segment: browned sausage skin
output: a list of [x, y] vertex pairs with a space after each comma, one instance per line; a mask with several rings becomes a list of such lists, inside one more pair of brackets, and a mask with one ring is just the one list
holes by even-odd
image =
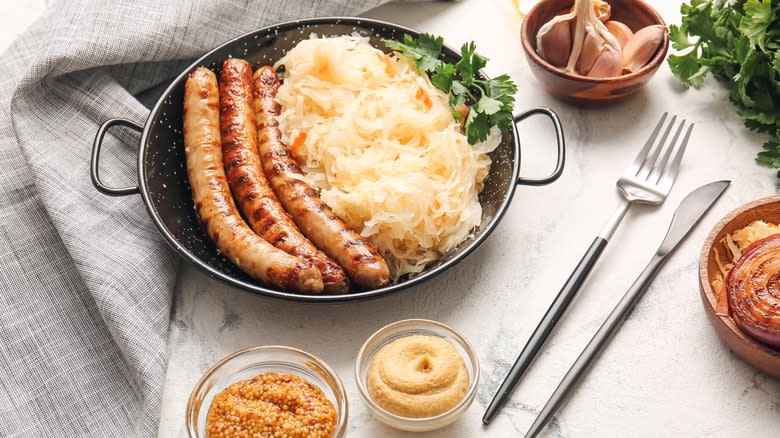
[[280, 106], [274, 99], [279, 86], [279, 80], [274, 69], [270, 65], [257, 70], [253, 77], [254, 106], [257, 119], [258, 141], [261, 162], [269, 182], [285, 208], [303, 232], [315, 245], [337, 261], [344, 269], [354, 283], [363, 288], [373, 289], [385, 286], [389, 283], [389, 270], [385, 261], [372, 246], [339, 218], [333, 212], [321, 199], [317, 190], [302, 179], [302, 172], [296, 161], [292, 158], [286, 146], [282, 143], [277, 118], [280, 113]]
[[252, 82], [252, 69], [248, 62], [238, 59], [228, 59], [223, 64], [219, 82], [220, 94], [220, 123], [224, 168], [232, 191], [248, 223], [255, 232], [276, 247], [290, 254], [306, 259], [320, 269], [325, 293], [342, 293], [348, 290], [346, 275], [338, 265], [303, 236], [270, 187], [261, 167], [257, 146], [256, 118], [253, 106]]
[[222, 164], [222, 154], [219, 127], [218, 89], [216, 76], [209, 69], [199, 68], [191, 73], [185, 85], [184, 108], [184, 137], [187, 172], [198, 214], [206, 228], [208, 235], [222, 254], [251, 276], [266, 284], [284, 289], [307, 293], [322, 292], [323, 285], [319, 271], [309, 262], [279, 250], [254, 233], [242, 219], [233, 201]]

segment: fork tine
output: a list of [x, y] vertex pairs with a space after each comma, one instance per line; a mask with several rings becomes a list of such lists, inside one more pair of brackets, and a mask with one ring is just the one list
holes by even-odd
[[669, 168], [661, 175], [659, 183], [661, 189], [668, 192], [677, 176], [682, 158], [686, 149], [694, 125], [692, 122], [688, 127], [688, 128], [684, 138], [675, 155]]
[[635, 159], [626, 171], [626, 175], [630, 175], [633, 176], [637, 174], [640, 168], [646, 159], [649, 151], [662, 127], [668, 115], [668, 112], [664, 112], [661, 117], [658, 123], [643, 147], [638, 153]]
[[672, 139], [660, 160], [655, 163], [650, 174], [646, 180], [654, 184], [658, 183], [660, 176], [666, 167], [670, 156], [678, 143], [678, 140], [686, 122], [684, 118], [679, 125]]
[[658, 156], [666, 143], [669, 136], [676, 122], [677, 116], [673, 115], [657, 146], [653, 147], [651, 155], [643, 164], [637, 173], [637, 177], [641, 179], [647, 179], [656, 161]]

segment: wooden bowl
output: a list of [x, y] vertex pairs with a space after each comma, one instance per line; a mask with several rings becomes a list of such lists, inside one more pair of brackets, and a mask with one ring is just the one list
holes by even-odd
[[[546, 91], [556, 97], [572, 103], [598, 105], [617, 101], [635, 93], [650, 80], [663, 62], [669, 47], [668, 29], [661, 45], [649, 62], [639, 71], [629, 74], [608, 78], [593, 78], [567, 73], [548, 63], [537, 54], [536, 36], [540, 28], [553, 17], [570, 8], [574, 4], [574, 0], [542, 0], [533, 7], [526, 16], [521, 29], [522, 44], [532, 70]], [[664, 20], [651, 6], [640, 0], [606, 0], [612, 6], [612, 19], [622, 22], [635, 32], [646, 26], [659, 24], [666, 27]]]
[[773, 376], [780, 377], [780, 351], [760, 343], [749, 336], [739, 329], [731, 317], [723, 317], [716, 315], [717, 298], [710, 281], [719, 274], [714, 247], [718, 246], [722, 263], [729, 262], [725, 258], [725, 251], [721, 249], [719, 243], [726, 235], [746, 226], [756, 220], [763, 220], [767, 222], [780, 223], [780, 196], [772, 196], [754, 201], [740, 207], [730, 213], [717, 223], [706, 239], [701, 253], [699, 266], [700, 276], [700, 289], [702, 301], [708, 318], [718, 335], [726, 345], [745, 361], [762, 371]]

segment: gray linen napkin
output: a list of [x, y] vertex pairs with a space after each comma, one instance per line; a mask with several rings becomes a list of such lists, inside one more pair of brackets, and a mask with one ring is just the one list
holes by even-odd
[[[91, 143], [100, 122], [116, 115], [143, 123], [161, 85], [173, 78], [193, 58], [233, 36], [278, 21], [319, 15], [358, 14], [386, 0], [161, 1], [157, 0], [75, 1], [59, 0], [0, 57], [0, 436], [150, 436], [156, 434], [166, 357], [166, 346], [171, 297], [177, 260], [153, 227], [139, 196], [112, 198], [99, 194], [90, 183], [88, 163]], [[102, 160], [107, 181], [116, 187], [136, 182], [135, 155], [137, 136], [116, 131], [105, 146]]]

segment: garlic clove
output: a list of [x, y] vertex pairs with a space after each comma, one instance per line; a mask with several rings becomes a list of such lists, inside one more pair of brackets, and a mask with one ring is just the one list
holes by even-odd
[[666, 32], [665, 26], [659, 25], [651, 25], [643, 28], [636, 32], [627, 42], [622, 50], [622, 60], [624, 69], [630, 73], [640, 70], [651, 58], [656, 52], [664, 39]]
[[599, 57], [604, 46], [603, 41], [598, 38], [591, 32], [586, 32], [583, 42], [581, 52], [577, 61], [575, 69], [580, 75], [587, 75], [593, 66], [597, 58]]
[[621, 47], [625, 47], [627, 42], [633, 35], [633, 33], [629, 27], [623, 23], [618, 21], [611, 20], [604, 23], [610, 33], [614, 35], [620, 44]]
[[550, 29], [543, 33], [540, 31], [537, 37], [537, 52], [541, 57], [554, 66], [559, 67], [565, 67], [571, 52], [572, 43], [572, 39], [569, 20], [565, 21], [561, 21], [553, 25]]
[[595, 61], [587, 76], [597, 78], [606, 78], [618, 76], [620, 75], [623, 69], [621, 53], [614, 48], [608, 45], [604, 45], [602, 51]]

